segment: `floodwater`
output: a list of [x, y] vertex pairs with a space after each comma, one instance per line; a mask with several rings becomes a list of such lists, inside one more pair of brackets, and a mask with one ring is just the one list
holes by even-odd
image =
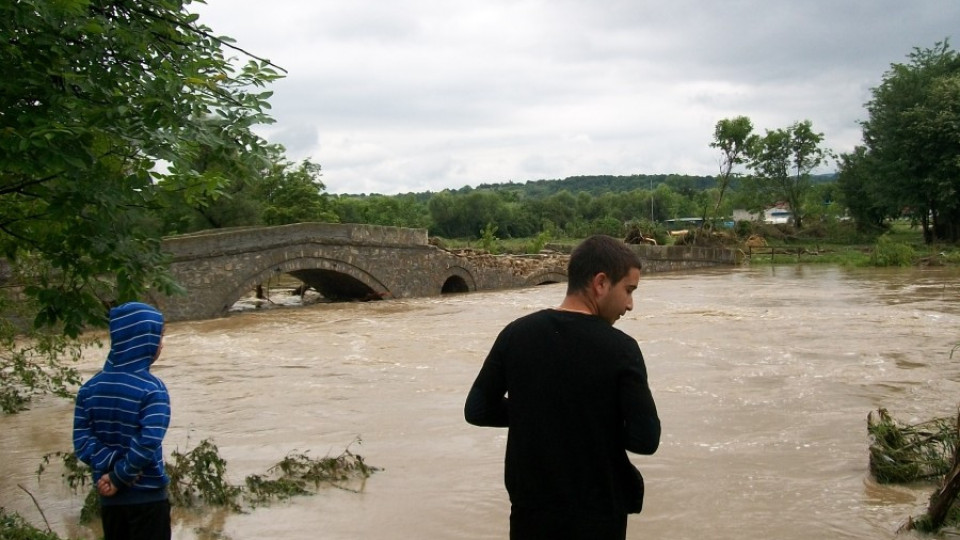
[[[956, 415], [960, 393], [960, 351], [949, 357], [960, 340], [960, 271], [954, 267], [872, 270], [814, 266], [778, 266], [644, 276], [635, 297], [635, 309], [616, 324], [641, 343], [663, 426], [662, 444], [656, 455], [631, 458], [646, 476], [647, 493], [643, 514], [630, 516], [628, 538], [717, 539], [892, 539], [907, 517], [924, 512], [931, 485], [889, 486], [875, 484], [868, 472], [866, 414], [882, 407], [904, 422]], [[170, 324], [156, 373], [165, 380], [172, 395], [174, 415], [164, 448], [186, 450], [207, 438], [218, 446], [234, 482], [264, 471], [292, 451], [335, 456], [347, 447], [381, 469], [355, 491], [333, 488], [241, 514], [175, 512], [175, 538], [396, 539], [506, 539], [510, 506], [501, 480], [506, 431], [466, 425], [461, 414], [466, 393], [499, 329], [513, 318], [560, 302], [563, 284], [528, 289], [368, 303], [332, 304], [245, 312], [216, 320]], [[43, 518], [26, 491], [36, 496], [47, 520], [58, 533], [92, 538], [96, 531], [76, 525], [80, 500], [63, 486], [54, 467], [38, 482], [35, 473], [41, 454], [70, 449], [71, 403], [50, 398], [24, 414], [0, 418], [0, 504], [43, 526]], [[87, 377], [102, 364], [103, 352], [94, 350], [82, 366]]]

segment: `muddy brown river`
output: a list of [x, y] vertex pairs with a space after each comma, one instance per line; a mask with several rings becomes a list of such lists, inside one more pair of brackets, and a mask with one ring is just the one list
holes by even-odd
[[[663, 426], [662, 444], [656, 455], [631, 457], [646, 477], [647, 491], [643, 514], [630, 516], [628, 539], [893, 539], [901, 522], [924, 511], [931, 485], [878, 485], [868, 474], [866, 415], [881, 406], [905, 422], [956, 415], [960, 397], [960, 351], [949, 355], [960, 340], [960, 269], [948, 268], [872, 270], [814, 266], [776, 266], [643, 276], [634, 307], [617, 325], [640, 341]], [[563, 284], [528, 289], [370, 303], [326, 304], [239, 313], [223, 319], [169, 324], [162, 357], [153, 370], [166, 381], [173, 400], [173, 418], [164, 448], [187, 450], [206, 438], [218, 446], [234, 482], [264, 471], [293, 450], [319, 457], [349, 448], [382, 469], [354, 491], [333, 488], [241, 514], [175, 512], [175, 539], [506, 539], [510, 506], [501, 480], [506, 430], [468, 426], [461, 415], [466, 393], [500, 327], [518, 316], [560, 303]], [[29, 412], [0, 418], [0, 504], [42, 527], [43, 519], [23, 487], [36, 497], [53, 529], [63, 535], [93, 538], [97, 530], [77, 524], [81, 500], [63, 486], [55, 468], [38, 480], [35, 473], [41, 454], [70, 449], [72, 402], [43, 399]], [[85, 378], [99, 369], [105, 351], [92, 351], [81, 365]]]

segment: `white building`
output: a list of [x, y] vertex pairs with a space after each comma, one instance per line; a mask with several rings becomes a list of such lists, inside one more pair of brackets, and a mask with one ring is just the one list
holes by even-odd
[[[788, 205], [784, 203], [780, 203], [771, 207], [766, 208], [763, 215], [762, 222], [769, 224], [786, 224], [792, 222], [792, 213]], [[733, 212], [733, 221], [761, 221], [760, 217], [756, 214], [742, 209], [735, 209]]]

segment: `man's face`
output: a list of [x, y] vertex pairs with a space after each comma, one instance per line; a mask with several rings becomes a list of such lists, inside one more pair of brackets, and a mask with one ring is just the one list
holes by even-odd
[[613, 283], [608, 280], [601, 289], [598, 301], [599, 316], [611, 324], [615, 323], [620, 317], [633, 308], [633, 301], [632, 294], [637, 289], [640, 276], [640, 270], [636, 268], [631, 268], [627, 275], [617, 283]]

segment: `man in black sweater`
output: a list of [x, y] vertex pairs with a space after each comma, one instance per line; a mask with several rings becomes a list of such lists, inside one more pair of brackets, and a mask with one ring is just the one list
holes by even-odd
[[638, 286], [641, 267], [639, 256], [623, 243], [608, 236], [592, 236], [580, 244], [570, 256], [567, 293], [559, 308], [541, 310], [513, 321], [500, 332], [470, 391], [465, 404], [465, 419], [472, 425], [509, 428], [505, 464], [505, 484], [511, 500], [510, 539], [625, 539], [628, 514], [641, 512], [644, 481], [625, 453], [652, 454], [658, 449], [661, 430], [642, 355], [636, 340], [612, 326], [615, 321], [633, 307], [632, 293]]

